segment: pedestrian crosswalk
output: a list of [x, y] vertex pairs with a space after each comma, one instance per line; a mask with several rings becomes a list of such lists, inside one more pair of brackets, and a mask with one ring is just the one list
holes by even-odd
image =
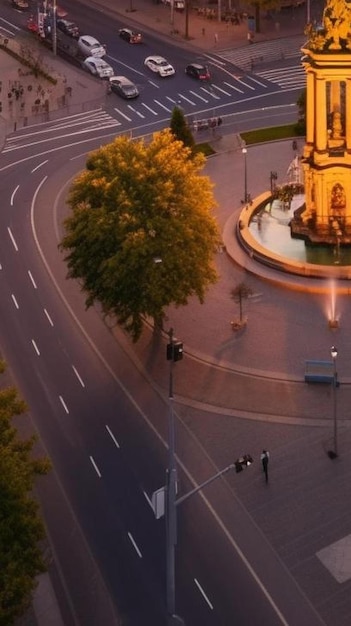
[[121, 122], [111, 115], [106, 112], [102, 109], [95, 110], [61, 117], [61, 118], [33, 126], [28, 126], [21, 129], [6, 138], [5, 144], [2, 150], [2, 154], [8, 153], [29, 148], [34, 151], [45, 150], [48, 145], [54, 143], [63, 145], [68, 141], [81, 140], [88, 136], [98, 135], [121, 126]]
[[190, 85], [170, 93], [163, 93], [159, 90], [153, 95], [151, 91], [145, 89], [145, 97], [141, 87], [140, 97], [136, 100], [126, 101], [113, 94], [108, 97], [106, 109], [99, 109], [71, 115], [63, 114], [61, 118], [44, 123], [20, 129], [7, 139], [2, 152], [4, 154], [25, 148], [30, 148], [36, 151], [45, 150], [51, 142], [63, 146], [70, 142], [86, 141], [90, 138], [110, 135], [112, 133], [128, 131], [141, 127], [150, 129], [161, 128], [168, 123], [175, 107], [180, 107], [189, 121], [207, 120], [214, 117], [224, 116], [232, 111], [234, 104], [251, 100], [262, 95], [274, 94], [284, 91], [302, 90], [305, 85], [305, 74], [302, 66], [297, 65], [275, 69], [263, 69], [255, 73], [246, 74], [240, 71], [227, 71], [224, 78], [214, 70], [212, 83]]
[[279, 69], [269, 69], [256, 72], [256, 75], [266, 80], [279, 85], [282, 91], [303, 90], [306, 86], [306, 73], [301, 65], [295, 65], [297, 66], [286, 67]]
[[301, 56], [300, 50], [306, 39], [305, 35], [300, 35], [293, 37], [289, 37], [260, 42], [249, 45], [239, 48], [232, 48], [218, 51], [217, 55], [222, 59], [245, 71], [255, 71], [260, 65], [276, 61], [284, 60]]

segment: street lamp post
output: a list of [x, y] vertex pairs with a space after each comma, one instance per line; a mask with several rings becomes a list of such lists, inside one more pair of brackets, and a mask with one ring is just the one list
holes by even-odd
[[243, 199], [244, 204], [247, 204], [248, 200], [247, 181], [247, 148], [245, 147], [242, 148], [242, 153], [244, 156], [244, 201]]
[[329, 456], [332, 460], [338, 456], [338, 443], [337, 420], [337, 398], [336, 394], [337, 386], [337, 377], [336, 362], [338, 351], [336, 347], [332, 346], [330, 350], [331, 355], [333, 363], [333, 382], [332, 386], [333, 388], [332, 392], [333, 396], [333, 450], [329, 451]]

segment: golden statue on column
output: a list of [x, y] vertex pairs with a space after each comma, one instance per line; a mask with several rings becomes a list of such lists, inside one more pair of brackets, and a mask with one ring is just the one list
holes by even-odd
[[306, 27], [307, 42], [302, 49], [303, 55], [302, 62], [306, 72], [307, 83], [306, 104], [306, 141], [302, 158], [305, 186], [305, 204], [297, 210], [291, 224], [292, 236], [304, 238], [310, 244], [317, 243], [351, 245], [351, 4], [343, 0], [329, 0], [324, 9], [322, 27], [314, 28], [311, 24]]

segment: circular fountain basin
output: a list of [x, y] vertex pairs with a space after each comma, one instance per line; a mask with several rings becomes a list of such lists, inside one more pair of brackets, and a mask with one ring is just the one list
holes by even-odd
[[242, 210], [236, 223], [236, 232], [238, 240], [250, 258], [275, 269], [300, 276], [318, 278], [330, 278], [351, 280], [351, 248], [321, 245], [309, 246], [302, 240], [291, 237], [289, 223], [295, 210], [304, 203], [304, 195], [298, 195], [293, 198], [290, 209], [285, 209], [283, 203], [277, 200], [272, 201], [271, 192], [265, 192], [255, 199], [251, 206], [246, 207]]

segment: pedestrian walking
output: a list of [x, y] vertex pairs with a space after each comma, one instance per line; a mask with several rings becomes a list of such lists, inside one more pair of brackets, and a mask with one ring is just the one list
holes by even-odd
[[216, 32], [214, 35], [215, 45], [218, 43], [218, 35]]
[[264, 450], [263, 450], [260, 459], [261, 457], [262, 468], [265, 475], [266, 484], [268, 481], [268, 467], [269, 459], [270, 455], [268, 451]]

